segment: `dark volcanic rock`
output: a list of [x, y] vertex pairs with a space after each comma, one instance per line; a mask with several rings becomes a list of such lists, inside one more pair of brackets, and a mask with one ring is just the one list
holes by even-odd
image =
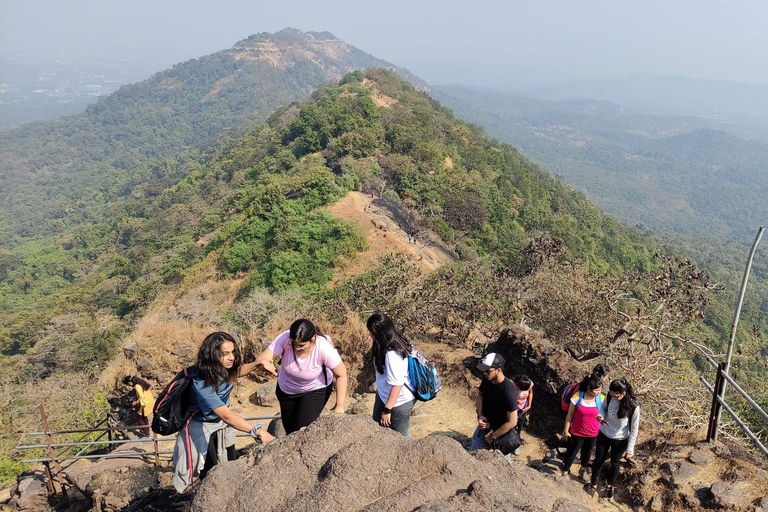
[[708, 499], [709, 504], [716, 508], [724, 509], [741, 510], [750, 505], [749, 493], [748, 490], [749, 486], [746, 482], [730, 483], [721, 481], [715, 483], [710, 487]]
[[123, 350], [124, 356], [128, 359], [133, 359], [137, 356], [139, 348], [137, 343], [134, 341], [130, 341], [123, 345]]
[[278, 401], [276, 395], [276, 382], [267, 382], [267, 383], [260, 385], [255, 393], [251, 397], [251, 401], [257, 405], [264, 407], [272, 407], [277, 405]]
[[706, 466], [710, 464], [713, 460], [711, 456], [707, 454], [704, 450], [700, 450], [696, 449], [690, 454], [688, 458], [690, 462], [699, 466]]

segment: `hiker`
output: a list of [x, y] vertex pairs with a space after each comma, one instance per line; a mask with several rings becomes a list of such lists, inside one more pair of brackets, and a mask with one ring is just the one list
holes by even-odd
[[[256, 363], [261, 365], [272, 374], [278, 376], [276, 395], [280, 405], [282, 420], [286, 434], [290, 434], [308, 425], [318, 418], [329, 399], [333, 389], [333, 378], [336, 377], [336, 402], [332, 412], [343, 413], [347, 386], [347, 372], [338, 352], [334, 347], [329, 337], [325, 335], [308, 319], [299, 319], [292, 323], [289, 329], [278, 335], [258, 357]], [[279, 375], [277, 372], [274, 361], [278, 356], [282, 356]]]
[[604, 419], [602, 423], [596, 440], [595, 457], [592, 469], [591, 483], [586, 490], [593, 497], [597, 492], [597, 487], [600, 471], [609, 454], [611, 459], [610, 468], [606, 482], [605, 499], [611, 499], [615, 496], [613, 486], [620, 472], [620, 461], [623, 454], [630, 461], [634, 455], [634, 447], [638, 436], [640, 417], [640, 408], [634, 395], [632, 386], [623, 378], [611, 382], [607, 396], [601, 407], [601, 414]]
[[396, 327], [393, 322], [385, 313], [375, 312], [368, 319], [366, 323], [373, 342], [372, 347], [373, 361], [377, 391], [372, 416], [374, 420], [382, 426], [390, 428], [410, 438], [409, 427], [410, 416], [415, 403], [415, 397], [411, 389], [412, 385], [408, 372], [408, 357], [412, 351], [412, 345]]
[[123, 384], [130, 386], [134, 389], [137, 398], [131, 403], [137, 412], [138, 424], [148, 426], [139, 430], [146, 436], [150, 436], [150, 431], [148, 427], [150, 423], [148, 417], [154, 407], [155, 401], [154, 395], [150, 390], [150, 384], [145, 380], [139, 377], [133, 376], [124, 376], [123, 380]]
[[408, 236], [408, 241], [410, 245], [412, 241], [412, 235], [409, 231]]
[[595, 366], [590, 374], [580, 381], [573, 382], [564, 386], [559, 392], [561, 401], [561, 407], [563, 411], [567, 413], [569, 409], [572, 397], [581, 391], [587, 391], [582, 388], [586, 379], [594, 375], [599, 378], [605, 385], [607, 382], [609, 369], [607, 365], [600, 363]]
[[199, 349], [195, 368], [197, 373], [192, 382], [187, 405], [188, 419], [178, 434], [173, 456], [174, 473], [173, 484], [178, 492], [182, 492], [198, 477], [201, 481], [210, 469], [218, 463], [235, 459], [236, 430], [249, 433], [264, 444], [274, 439], [260, 423], [253, 425], [230, 410], [230, 395], [236, 379], [249, 373], [257, 366], [256, 362], [243, 364], [240, 350], [236, 341], [229, 333], [218, 331], [207, 336]]
[[565, 423], [563, 434], [563, 438], [568, 441], [568, 445], [561, 468], [563, 476], [568, 474], [579, 450], [581, 451], [581, 468], [579, 472], [579, 478], [584, 479], [589, 466], [590, 456], [600, 429], [600, 422], [603, 418], [600, 414], [600, 408], [602, 404], [602, 380], [597, 376], [593, 374], [584, 379], [578, 388], [586, 390], [573, 395]]
[[[595, 376], [600, 378], [604, 385], [608, 380], [609, 367], [603, 363], [598, 363], [593, 369], [591, 373], [586, 377]], [[580, 383], [580, 387], [579, 391], [586, 391], [585, 389], [581, 389], [581, 385], [585, 382], [584, 380]]]
[[517, 425], [518, 433], [521, 434], [523, 428], [529, 423], [529, 415], [526, 413], [531, 409], [533, 398], [533, 383], [527, 375], [520, 375], [514, 380], [518, 393], [517, 397], [518, 411], [518, 420]]
[[503, 369], [506, 360], [498, 353], [488, 353], [476, 367], [483, 372], [484, 378], [480, 385], [476, 403], [476, 408], [478, 425], [472, 439], [471, 450], [498, 448], [511, 461], [511, 454], [519, 448], [520, 443], [516, 427], [518, 419], [518, 395], [516, 387], [512, 381], [505, 377]]

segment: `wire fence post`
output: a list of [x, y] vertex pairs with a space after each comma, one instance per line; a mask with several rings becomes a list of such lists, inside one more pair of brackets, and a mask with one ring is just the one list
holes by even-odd
[[[48, 445], [49, 455], [55, 465], [57, 473], [57, 479], [62, 492], [67, 496], [66, 490], [63, 483], [61, 466], [59, 462], [56, 458], [56, 452], [52, 445], [53, 443], [50, 433], [50, 429], [44, 407], [44, 405], [40, 404], [39, 408], [43, 424], [44, 430], [46, 434], [46, 441]], [[48, 464], [46, 464], [48, 474], [50, 474], [50, 468]], [[51, 482], [55, 494], [55, 486], [51, 480]]]
[[49, 495], [55, 494], [55, 488], [49, 462], [44, 462], [45, 484]]
[[708, 426], [707, 440], [708, 442], [717, 440], [717, 432], [719, 424], [719, 419], [721, 411], [721, 405], [718, 399], [724, 388], [725, 379], [723, 377], [724, 363], [719, 363], [717, 369], [716, 380], [715, 380], [713, 397]]
[[156, 432], [152, 431], [151, 434], [153, 439], [154, 463], [156, 467], [159, 467], [160, 463], [159, 456], [159, 449], [157, 440], [157, 436]]

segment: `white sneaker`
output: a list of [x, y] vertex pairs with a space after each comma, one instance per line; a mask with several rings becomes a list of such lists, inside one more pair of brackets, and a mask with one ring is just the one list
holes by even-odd
[[516, 448], [513, 452], [514, 455], [516, 456], [520, 455], [520, 448], [518, 448], [520, 447]]

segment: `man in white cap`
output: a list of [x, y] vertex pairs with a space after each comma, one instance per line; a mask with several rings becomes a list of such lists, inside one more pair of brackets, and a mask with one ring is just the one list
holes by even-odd
[[[488, 353], [477, 366], [484, 374], [484, 378], [480, 385], [476, 405], [478, 425], [472, 439], [471, 450], [490, 449], [493, 442], [517, 426], [517, 392], [515, 386], [504, 374], [503, 369], [506, 360], [498, 353]], [[506, 454], [508, 460], [511, 454]]]

